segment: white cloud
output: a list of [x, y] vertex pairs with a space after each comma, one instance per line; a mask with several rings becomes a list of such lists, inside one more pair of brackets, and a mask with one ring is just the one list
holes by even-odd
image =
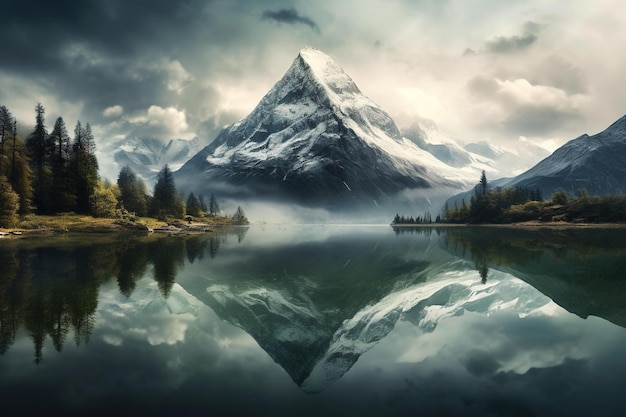
[[189, 74], [178, 60], [175, 60], [168, 63], [167, 65], [168, 81], [167, 86], [169, 90], [175, 91], [180, 94], [182, 90], [187, 84], [193, 80], [193, 77]]
[[581, 94], [570, 94], [559, 88], [543, 85], [534, 85], [525, 79], [503, 80], [496, 77], [485, 75], [479, 75], [470, 79], [467, 86], [470, 118], [475, 126], [504, 131], [520, 135], [546, 135], [566, 124], [569, 119], [575, 119], [580, 117], [580, 106], [587, 98]]
[[142, 136], [148, 136], [157, 138], [165, 141], [174, 138], [189, 139], [193, 137], [194, 133], [189, 131], [189, 126], [187, 122], [185, 112], [173, 107], [164, 108], [157, 105], [153, 105], [148, 108], [146, 112], [135, 116], [126, 118], [126, 120], [131, 126], [131, 130], [130, 134], [136, 134], [135, 131], [140, 131]]
[[120, 105], [115, 105], [113, 106], [107, 107], [102, 113], [104, 117], [110, 117], [108, 118], [118, 117], [122, 115], [124, 111], [123, 107]]

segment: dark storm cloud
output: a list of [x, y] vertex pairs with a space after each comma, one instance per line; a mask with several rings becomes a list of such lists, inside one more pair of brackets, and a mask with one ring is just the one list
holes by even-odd
[[508, 53], [517, 51], [528, 47], [537, 41], [538, 37], [534, 34], [529, 34], [524, 36], [498, 37], [490, 41], [486, 42], [485, 46], [487, 52], [494, 53]]
[[288, 9], [282, 9], [275, 11], [271, 11], [267, 10], [263, 12], [262, 17], [263, 20], [273, 20], [277, 22], [295, 25], [296, 24], [303, 24], [318, 32], [319, 32], [319, 27], [313, 20], [306, 16], [299, 14], [295, 8]]
[[[166, 89], [168, 76], [164, 61], [176, 58], [186, 41], [198, 28], [210, 23], [210, 17], [201, 13], [207, 5], [207, 1], [191, 0], [176, 2], [160, 0], [150, 2], [149, 8], [142, 2], [85, 0], [80, 2], [64, 0], [53, 2], [38, 0], [26, 0], [18, 2], [7, 2], [2, 11], [3, 23], [0, 27], [0, 36], [11, 40], [3, 45], [3, 56], [11, 58], [0, 61], [0, 72], [47, 89], [53, 89], [57, 99], [73, 103], [84, 102], [83, 113], [93, 121], [107, 107], [121, 103], [127, 111], [144, 109], [153, 104], [167, 105], [173, 94]], [[5, 88], [0, 101], [13, 93]]]
[[485, 42], [484, 49], [487, 53], [502, 54], [517, 52], [525, 49], [536, 43], [538, 39], [537, 35], [541, 27], [542, 26], [534, 22], [526, 22], [524, 26], [524, 31], [523, 35], [505, 36], [499, 36], [489, 41]]

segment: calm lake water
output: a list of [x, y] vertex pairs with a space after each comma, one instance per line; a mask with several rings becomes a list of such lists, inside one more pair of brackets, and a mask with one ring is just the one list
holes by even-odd
[[489, 228], [401, 229], [379, 226], [252, 226], [221, 235], [117, 237], [107, 236], [0, 239], [0, 416], [52, 413], [91, 415], [354, 415], [571, 416], [626, 415], [626, 233], [622, 230], [531, 231]]

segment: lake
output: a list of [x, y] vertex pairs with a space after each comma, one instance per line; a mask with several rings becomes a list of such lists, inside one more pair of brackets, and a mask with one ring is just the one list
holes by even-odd
[[336, 415], [571, 416], [626, 415], [623, 392], [626, 382], [626, 235], [622, 229], [523, 230], [491, 227], [409, 228], [392, 229], [388, 226], [267, 226], [232, 229], [219, 235], [164, 236], [66, 236], [47, 238], [0, 239], [0, 415], [55, 413], [83, 415]]

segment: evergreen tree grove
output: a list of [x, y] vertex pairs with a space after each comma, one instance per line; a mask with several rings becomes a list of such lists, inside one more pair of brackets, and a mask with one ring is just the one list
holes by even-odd
[[95, 144], [89, 123], [83, 128], [79, 120], [75, 129], [75, 136], [73, 146], [73, 170], [75, 174], [75, 189], [76, 203], [75, 207], [76, 211], [85, 213], [90, 211], [91, 207], [91, 202], [90, 197], [94, 193], [99, 181], [97, 160], [95, 154]]
[[8, 109], [4, 106], [0, 106], [0, 175], [4, 175], [9, 182], [12, 188], [19, 196], [19, 214], [26, 214], [30, 211], [33, 192], [31, 184], [31, 173], [27, 151], [24, 141], [16, 135], [16, 122]]

